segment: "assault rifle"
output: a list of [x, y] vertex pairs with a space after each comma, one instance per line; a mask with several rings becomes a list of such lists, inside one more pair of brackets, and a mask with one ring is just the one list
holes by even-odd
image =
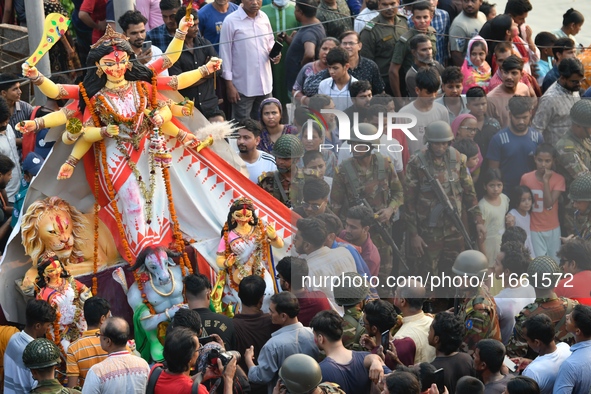
[[447, 214], [456, 228], [463, 236], [467, 249], [473, 250], [477, 250], [466, 229], [457, 210], [457, 206], [451, 202], [444, 190], [439, 180], [433, 177], [424, 166], [419, 167], [425, 174], [433, 192], [434, 192], [439, 202], [439, 203], [431, 213], [430, 218], [430, 226], [435, 223], [436, 217], [443, 213]]
[[[394, 241], [391, 236], [387, 229], [372, 215], [371, 220], [371, 228], [375, 229], [376, 231], [392, 249], [394, 254], [396, 255], [407, 271], [409, 271], [409, 268], [405, 261], [404, 257]], [[354, 206], [362, 205], [368, 208], [373, 212], [373, 209], [365, 198], [358, 198], [355, 202]]]

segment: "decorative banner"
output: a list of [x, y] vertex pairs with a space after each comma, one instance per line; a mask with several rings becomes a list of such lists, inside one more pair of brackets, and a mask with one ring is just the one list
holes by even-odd
[[70, 19], [58, 13], [51, 13], [45, 18], [44, 27], [44, 34], [37, 48], [27, 60], [26, 63], [30, 66], [35, 66], [39, 61], [61, 38], [66, 32], [70, 23]]

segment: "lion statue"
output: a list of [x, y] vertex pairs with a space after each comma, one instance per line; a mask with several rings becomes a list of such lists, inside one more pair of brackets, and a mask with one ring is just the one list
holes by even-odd
[[[22, 282], [21, 288], [25, 294], [32, 294], [34, 284], [37, 277], [37, 264], [42, 256], [49, 251], [54, 252], [63, 263], [72, 276], [78, 276], [92, 273], [94, 269], [94, 213], [84, 214], [64, 200], [57, 197], [49, 197], [31, 204], [22, 218], [21, 231], [22, 241], [26, 254], [31, 257], [33, 266], [28, 270]], [[114, 265], [122, 261], [112, 236], [105, 225], [99, 219], [99, 227], [98, 270]]]

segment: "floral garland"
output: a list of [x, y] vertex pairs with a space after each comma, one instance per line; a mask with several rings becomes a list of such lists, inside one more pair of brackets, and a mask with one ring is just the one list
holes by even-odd
[[70, 342], [72, 342], [74, 338], [78, 338], [80, 334], [79, 330], [76, 324], [82, 312], [82, 308], [79, 291], [76, 285], [74, 278], [70, 276], [71, 277], [67, 278], [67, 279], [74, 292], [74, 299], [76, 304], [76, 309], [73, 321], [70, 326], [69, 332], [72, 332], [69, 334], [70, 340], [71, 338]]
[[[101, 94], [98, 94], [96, 99], [100, 105], [104, 107], [112, 118], [113, 122], [117, 124], [124, 124], [133, 125], [138, 123], [140, 117], [143, 115], [143, 111], [137, 111], [136, 114], [131, 117], [127, 117], [120, 114], [115, 110]], [[147, 92], [141, 82], [137, 81], [136, 84], [136, 90], [139, 96], [139, 108], [145, 108], [146, 102], [146, 96]]]
[[[98, 272], [98, 248], [99, 244], [98, 240], [99, 232], [99, 214], [100, 206], [98, 202], [99, 200], [99, 172], [100, 168], [99, 161], [95, 159], [95, 163], [94, 190], [95, 201], [94, 208], [94, 230], [93, 269], [94, 274], [92, 280], [92, 290], [93, 294], [98, 294], [98, 280], [96, 276]], [[94, 148], [94, 153], [96, 158], [99, 152], [99, 150], [95, 143]]]
[[151, 72], [152, 70], [152, 76], [151, 83], [152, 87], [151, 102], [151, 108], [154, 109], [158, 108], [157, 93], [158, 74], [154, 68], [150, 67]]
[[60, 350], [60, 354], [65, 354], [65, 351], [61, 343], [60, 323], [59, 325], [59, 323], [61, 319], [61, 314], [56, 305], [55, 310], [56, 314], [56, 318], [53, 323], [53, 336], [54, 342], [58, 347]]
[[180, 260], [182, 275], [186, 276], [185, 269], [187, 269], [190, 275], [194, 273], [188, 257], [185, 251], [185, 245], [176, 214], [176, 211], [173, 202], [169, 169], [165, 167], [161, 169], [164, 179], [170, 214], [173, 234], [173, 236], [176, 242], [177, 252], [182, 253]]
[[96, 127], [100, 127], [101, 123], [97, 113], [95, 112], [93, 102], [94, 104], [94, 98], [92, 101], [88, 98], [87, 93], [83, 84], [84, 83], [80, 83], [79, 85], [79, 89], [88, 110], [93, 120], [93, 122]]

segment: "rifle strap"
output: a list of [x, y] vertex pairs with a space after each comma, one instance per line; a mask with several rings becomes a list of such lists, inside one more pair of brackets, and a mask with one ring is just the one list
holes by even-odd
[[453, 175], [451, 171], [452, 161], [452, 153], [453, 155], [453, 164], [455, 168], [455, 166], [457, 162], [457, 152], [454, 148], [450, 146], [448, 149], [445, 160], [448, 173], [448, 182], [454, 198], [454, 204], [456, 204], [457, 200], [455, 189], [452, 183], [452, 177]]
[[283, 188], [280, 177], [278, 171], [276, 171], [272, 174], [274, 174], [274, 181], [275, 187], [277, 187], [285, 204], [286, 204], [290, 201], [288, 196]]
[[[342, 164], [344, 171], [344, 173], [350, 186], [351, 190], [354, 200], [356, 200], [359, 198], [361, 185], [354, 168], [352, 161], [346, 159]], [[350, 159], [353, 160], [355, 159]]]

